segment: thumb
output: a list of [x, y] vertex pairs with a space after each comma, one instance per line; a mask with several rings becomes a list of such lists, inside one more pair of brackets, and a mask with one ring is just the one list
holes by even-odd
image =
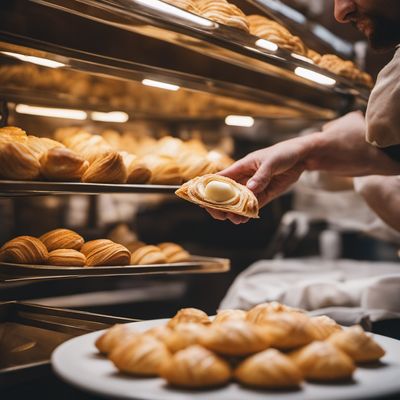
[[262, 163], [258, 169], [255, 173], [248, 181], [246, 186], [255, 193], [259, 193], [265, 190], [266, 188], [269, 184], [271, 180], [272, 172], [269, 164], [267, 163]]
[[220, 175], [228, 177], [236, 181], [239, 181], [250, 176], [251, 172], [249, 174], [249, 164], [247, 159], [243, 157], [243, 159], [237, 161], [225, 169], [219, 172], [218, 175]]

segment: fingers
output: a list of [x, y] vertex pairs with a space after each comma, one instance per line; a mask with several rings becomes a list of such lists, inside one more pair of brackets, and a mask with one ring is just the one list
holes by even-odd
[[205, 208], [206, 210], [214, 219], [222, 221], [228, 220], [236, 225], [237, 225], [248, 222], [249, 218], [237, 215], [232, 213], [228, 213], [221, 211], [208, 208]]
[[227, 213], [222, 211], [216, 210], [209, 208], [205, 208], [205, 209], [214, 219], [218, 220], [223, 221], [227, 219]]
[[247, 183], [247, 187], [255, 193], [259, 193], [265, 190], [268, 185], [269, 185], [271, 178], [271, 166], [267, 163], [262, 163], [258, 169], [255, 173]]
[[218, 175], [226, 176], [238, 182], [242, 181], [246, 181], [251, 176], [255, 169], [254, 170], [253, 161], [247, 156], [237, 161], [224, 170], [219, 172]]

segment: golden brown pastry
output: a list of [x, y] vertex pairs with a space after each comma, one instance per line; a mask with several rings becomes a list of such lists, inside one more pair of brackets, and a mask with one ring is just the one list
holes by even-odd
[[201, 340], [201, 344], [208, 349], [224, 355], [241, 356], [255, 353], [264, 350], [269, 347], [270, 343], [268, 336], [268, 332], [262, 327], [250, 323], [243, 320], [232, 320], [217, 324], [212, 324], [210, 328], [206, 330]]
[[194, 13], [198, 13], [198, 10], [194, 0], [165, 0], [165, 2], [190, 12]]
[[163, 341], [171, 352], [175, 353], [176, 352], [192, 345], [199, 344], [202, 336], [207, 328], [205, 325], [197, 323], [190, 322], [186, 323], [181, 323], [176, 326], [167, 337], [166, 335]]
[[150, 184], [157, 184], [170, 185], [181, 184], [183, 180], [179, 164], [173, 159], [169, 157], [157, 155], [149, 154], [138, 159], [138, 161], [146, 166], [151, 171], [151, 175]]
[[44, 234], [39, 238], [43, 243], [46, 247], [49, 252], [59, 249], [71, 249], [79, 251], [84, 244], [84, 240], [82, 236], [72, 230], [60, 228], [61, 229], [55, 229]]
[[328, 342], [316, 341], [291, 354], [292, 359], [301, 371], [305, 379], [315, 381], [334, 381], [351, 379], [352, 375], [355, 370], [355, 366], [351, 358], [346, 354]]
[[328, 317], [329, 316], [322, 316], [312, 317], [310, 320], [314, 337], [314, 340], [324, 340], [331, 336], [334, 333], [342, 330], [341, 326], [337, 324], [334, 320]]
[[206, 349], [196, 344], [176, 353], [160, 367], [160, 376], [164, 378], [170, 385], [187, 388], [204, 388], [218, 386], [226, 384], [230, 380], [231, 372], [229, 365], [225, 361]]
[[26, 143], [30, 149], [35, 155], [38, 159], [40, 159], [44, 153], [53, 148], [58, 148], [56, 147], [64, 148], [65, 146], [61, 143], [57, 141], [53, 140], [49, 138], [43, 138], [30, 135], [28, 137], [27, 143]]
[[156, 154], [160, 156], [167, 157], [175, 159], [181, 155], [184, 150], [184, 144], [181, 139], [170, 136], [165, 136], [158, 141], [153, 151]]
[[83, 175], [86, 171], [89, 165], [88, 161], [84, 160], [81, 156], [66, 148], [55, 147], [45, 152], [40, 159], [41, 168], [40, 169], [41, 175], [48, 180], [59, 181], [80, 181]]
[[156, 246], [150, 245], [146, 245], [138, 248], [132, 253], [130, 260], [130, 265], [144, 265], [159, 264], [163, 264], [167, 262], [166, 256], [161, 250], [161, 249]]
[[141, 247], [146, 246], [146, 243], [145, 243], [141, 241], [136, 240], [129, 243], [125, 246], [131, 253], [132, 254], [138, 249]]
[[0, 141], [8, 141], [22, 143], [26, 143], [28, 139], [27, 135], [25, 131], [17, 127], [11, 126], [8, 126], [0, 128]]
[[272, 313], [281, 312], [300, 312], [300, 310], [290, 307], [275, 301], [269, 302], [259, 304], [255, 306], [247, 312], [246, 319], [250, 322], [257, 324], [262, 323], [263, 319], [268, 315]]
[[119, 152], [123, 158], [124, 163], [127, 171], [127, 184], [144, 184], [149, 182], [151, 177], [151, 170], [144, 163], [137, 159], [137, 157], [124, 151]]
[[246, 320], [246, 312], [242, 310], [236, 309], [227, 309], [223, 310], [218, 310], [216, 316], [213, 320], [212, 324], [216, 324], [228, 321], [237, 320]]
[[172, 334], [173, 330], [167, 326], [165, 325], [160, 325], [162, 326], [158, 326], [151, 328], [144, 332], [144, 335], [149, 335], [154, 337], [164, 343], [165, 343], [168, 337]]
[[95, 345], [99, 351], [103, 354], [108, 354], [120, 345], [129, 341], [133, 338], [140, 337], [141, 333], [136, 331], [132, 328], [125, 324], [117, 324], [106, 330], [96, 341]]
[[318, 64], [320, 62], [321, 58], [321, 54], [311, 49], [308, 49], [307, 56], [310, 59], [316, 64]]
[[165, 256], [168, 263], [175, 263], [189, 261], [190, 259], [190, 254], [179, 245], [175, 243], [169, 242], [163, 242], [165, 243], [160, 243], [157, 247], [161, 249], [161, 250]]
[[253, 193], [245, 186], [238, 183], [227, 177], [210, 174], [192, 179], [181, 186], [175, 193], [179, 197], [196, 204], [213, 209], [232, 213], [244, 216], [250, 218], [258, 218], [259, 207], [257, 199]]
[[34, 154], [25, 143], [16, 142], [0, 141], [0, 177], [8, 179], [23, 180], [34, 180], [38, 178], [40, 174], [40, 163]]
[[44, 244], [39, 239], [29, 236], [19, 236], [5, 243], [0, 250], [0, 261], [21, 264], [46, 264], [48, 257], [48, 252]]
[[228, 155], [224, 154], [217, 150], [211, 150], [211, 151], [207, 153], [206, 158], [210, 161], [216, 166], [218, 172], [219, 171], [224, 170], [234, 163], [234, 160], [230, 157]]
[[385, 355], [385, 351], [379, 344], [374, 341], [373, 337], [367, 334], [361, 327], [357, 325], [333, 334], [328, 339], [329, 342], [352, 358], [355, 362], [372, 362], [378, 360]]
[[208, 315], [201, 310], [194, 308], [184, 308], [179, 310], [173, 318], [168, 321], [167, 326], [171, 328], [175, 328], [178, 324], [182, 323], [186, 323], [190, 322], [203, 324], [206, 325], [210, 324], [210, 319], [209, 321]]
[[109, 358], [120, 371], [129, 374], [141, 376], [155, 376], [159, 374], [159, 371], [162, 364], [168, 361], [171, 356], [164, 343], [148, 335], [144, 335], [137, 338], [130, 339], [125, 343], [123, 343], [114, 348], [109, 355]]
[[80, 251], [86, 256], [86, 266], [120, 266], [129, 265], [130, 259], [130, 252], [123, 246], [106, 239], [100, 239], [87, 242], [83, 245]]
[[206, 157], [195, 153], [184, 153], [179, 159], [180, 170], [184, 181], [187, 181], [196, 177], [208, 174], [212, 174], [219, 171], [217, 165]]
[[235, 378], [241, 383], [253, 387], [273, 389], [292, 388], [298, 387], [303, 381], [302, 373], [296, 364], [287, 356], [275, 349], [268, 349], [252, 356], [244, 360], [237, 368], [234, 372]]
[[271, 346], [280, 350], [286, 350], [306, 345], [314, 340], [313, 329], [309, 317], [304, 314], [295, 312], [278, 312], [265, 315], [262, 321], [256, 325], [266, 329]]
[[84, 266], [86, 262], [86, 258], [83, 254], [76, 250], [70, 249], [58, 249], [50, 252], [49, 251], [48, 262], [49, 265], [62, 266], [71, 266], [80, 267]]
[[126, 182], [127, 178], [127, 171], [125, 165], [121, 156], [118, 152], [108, 152], [110, 153], [99, 154], [89, 166], [85, 172], [82, 177], [82, 181], [88, 183], [108, 183], [121, 184]]

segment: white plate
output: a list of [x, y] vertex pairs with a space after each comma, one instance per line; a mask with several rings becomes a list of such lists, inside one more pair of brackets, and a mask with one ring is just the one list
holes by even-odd
[[[120, 374], [110, 361], [100, 355], [94, 345], [95, 340], [101, 335], [103, 331], [99, 331], [72, 339], [59, 346], [52, 355], [52, 365], [57, 375], [70, 384], [86, 391], [102, 396], [115, 399], [156, 400], [188, 400], [192, 399], [203, 400], [257, 400], [276, 399], [293, 400], [308, 399], [312, 400], [345, 399], [369, 399], [391, 394], [400, 394], [400, 341], [378, 335], [374, 336], [375, 340], [386, 350], [386, 354], [379, 365], [358, 367], [355, 373], [353, 382], [338, 384], [319, 384], [305, 383], [302, 389], [297, 391], [284, 391], [278, 392], [253, 390], [244, 388], [235, 383], [221, 388], [203, 391], [178, 390], [167, 386], [164, 380], [159, 378], [136, 378]], [[144, 330], [166, 323], [166, 319], [131, 323], [138, 330]]]

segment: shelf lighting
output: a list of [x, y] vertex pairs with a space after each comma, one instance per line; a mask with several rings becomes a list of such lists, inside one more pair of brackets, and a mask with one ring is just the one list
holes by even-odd
[[84, 120], [87, 118], [87, 114], [85, 111], [72, 109], [55, 108], [41, 107], [32, 106], [24, 104], [17, 104], [15, 111], [18, 113], [39, 116], [59, 118], [80, 120]]
[[28, 62], [42, 66], [52, 68], [56, 68], [65, 67], [66, 65], [62, 63], [44, 58], [33, 56], [29, 56], [22, 54], [12, 52], [2, 51], [0, 52], [3, 54], [18, 59], [25, 62]]
[[332, 78], [316, 72], [302, 67], [297, 67], [294, 71], [296, 75], [312, 81], [323, 85], [329, 86], [333, 86], [336, 82], [336, 80]]
[[201, 27], [210, 28], [217, 28], [218, 24], [205, 18], [198, 16], [172, 5], [163, 2], [158, 0], [134, 0], [135, 2], [158, 11], [168, 14], [172, 17], [175, 17], [186, 20]]
[[261, 48], [274, 52], [278, 50], [278, 45], [268, 40], [262, 39], [258, 39], [255, 43], [255, 45]]
[[144, 85], [158, 88], [172, 91], [176, 91], [180, 89], [180, 86], [175, 85], [159, 81], [157, 81], [149, 79], [145, 79], [143, 80], [142, 81], [143, 86]]
[[291, 53], [291, 56], [296, 59], [312, 64], [315, 64], [313, 60], [305, 56], [294, 53]]
[[123, 123], [128, 121], [129, 120], [129, 116], [127, 113], [119, 111], [114, 111], [112, 112], [91, 112], [90, 116], [92, 120], [97, 121], [104, 122], [108, 122]]
[[247, 127], [252, 127], [254, 124], [254, 118], [247, 116], [234, 115], [230, 115], [225, 118], [225, 124], [230, 126]]

